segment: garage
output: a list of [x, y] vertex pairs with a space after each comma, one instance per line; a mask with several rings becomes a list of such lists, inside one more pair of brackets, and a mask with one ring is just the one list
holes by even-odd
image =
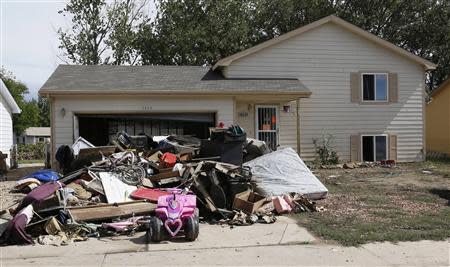
[[83, 137], [96, 146], [101, 146], [109, 144], [115, 137], [118, 133], [123, 131], [131, 135], [137, 135], [146, 134], [150, 136], [171, 135], [171, 134], [180, 135], [190, 135], [199, 138], [208, 138], [209, 128], [216, 125], [216, 113], [161, 113], [159, 114], [79, 114], [75, 116], [78, 123], [78, 135]]

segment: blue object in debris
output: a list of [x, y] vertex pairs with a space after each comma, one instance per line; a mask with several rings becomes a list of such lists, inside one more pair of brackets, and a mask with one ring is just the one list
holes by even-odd
[[60, 175], [56, 172], [50, 169], [43, 169], [45, 170], [40, 170], [30, 174], [22, 178], [22, 179], [29, 178], [34, 178], [42, 182], [44, 182], [57, 181], [60, 177]]

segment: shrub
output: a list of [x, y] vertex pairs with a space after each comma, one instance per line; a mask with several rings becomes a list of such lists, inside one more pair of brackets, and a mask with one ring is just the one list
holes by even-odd
[[18, 144], [18, 148], [19, 160], [38, 160], [45, 159], [45, 142], [39, 142], [35, 144]]
[[323, 136], [320, 140], [316, 139], [313, 139], [313, 143], [315, 148], [315, 152], [316, 154], [314, 163], [317, 165], [327, 165], [338, 164], [339, 162], [339, 158], [336, 151], [334, 149], [331, 144], [332, 142], [333, 137], [331, 134], [327, 134], [329, 135]]

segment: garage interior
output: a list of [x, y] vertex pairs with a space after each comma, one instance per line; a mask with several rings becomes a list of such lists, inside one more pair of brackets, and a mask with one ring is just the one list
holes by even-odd
[[216, 113], [175, 113], [165, 114], [83, 114], [76, 115], [78, 122], [78, 134], [96, 146], [102, 146], [110, 144], [117, 134], [123, 131], [131, 135], [135, 135], [146, 134], [150, 136], [179, 135], [190, 135], [198, 138], [205, 139], [209, 137], [209, 128], [216, 125]]

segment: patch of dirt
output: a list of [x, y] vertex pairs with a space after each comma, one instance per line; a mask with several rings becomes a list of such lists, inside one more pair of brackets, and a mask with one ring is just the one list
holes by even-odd
[[14, 193], [10, 191], [14, 188], [14, 187], [16, 183], [15, 181], [4, 181], [0, 182], [0, 210], [2, 210], [10, 208], [11, 206], [15, 206], [17, 204], [22, 200], [25, 195], [26, 194], [18, 193]]
[[41, 167], [24, 167], [20, 168], [9, 170], [7, 174], [6, 175], [8, 181], [16, 181], [25, 176], [29, 174], [39, 170], [43, 168]]
[[[317, 205], [326, 207], [324, 215], [339, 218], [354, 218], [364, 222], [385, 221], [390, 219], [383, 215], [397, 212], [413, 216], [426, 212], [435, 211], [448, 206], [450, 202], [446, 197], [445, 192], [450, 192], [450, 180], [445, 177], [446, 170], [450, 165], [441, 166], [424, 171], [424, 163], [416, 163], [412, 164], [400, 164], [394, 168], [386, 168], [380, 167], [348, 169], [318, 169], [313, 172], [329, 188], [329, 193], [326, 199], [318, 201]], [[434, 194], [429, 190], [435, 190], [440, 188], [441, 195]]]

